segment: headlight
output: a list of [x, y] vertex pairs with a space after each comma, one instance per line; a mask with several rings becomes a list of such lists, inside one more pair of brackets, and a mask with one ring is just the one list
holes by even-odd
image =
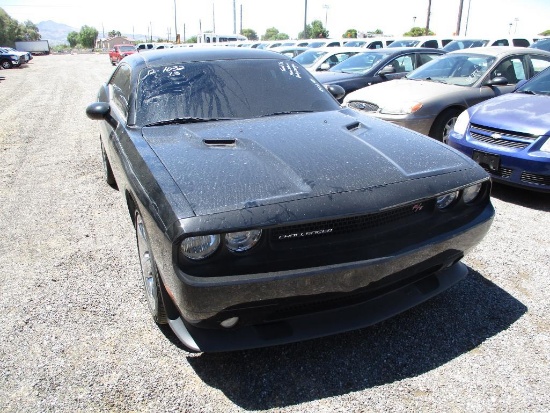
[[192, 260], [201, 260], [213, 254], [217, 249], [220, 243], [220, 235], [204, 235], [202, 236], [198, 236], [186, 238], [181, 244], [180, 249], [184, 256]]
[[546, 141], [542, 146], [540, 149], [540, 151], [545, 152], [550, 152], [550, 137], [547, 137]]
[[461, 135], [462, 138], [466, 133], [467, 128], [470, 121], [470, 117], [468, 111], [466, 110], [459, 115], [453, 128], [454, 132]]
[[442, 209], [446, 208], [454, 203], [454, 202], [458, 197], [458, 191], [457, 191], [439, 196], [436, 200], [437, 208]]
[[236, 252], [241, 252], [246, 251], [250, 249], [257, 244], [261, 236], [262, 232], [261, 230], [250, 230], [241, 232], [227, 233], [225, 236], [225, 240], [227, 248], [231, 251]]
[[478, 196], [480, 192], [482, 187], [482, 183], [479, 183], [468, 187], [463, 190], [463, 202], [467, 204], [473, 202]]
[[417, 112], [418, 110], [422, 108], [422, 103], [418, 102], [408, 102], [400, 103], [399, 101], [395, 101], [386, 106], [385, 106], [380, 109], [380, 113], [385, 114], [401, 115], [410, 114]]

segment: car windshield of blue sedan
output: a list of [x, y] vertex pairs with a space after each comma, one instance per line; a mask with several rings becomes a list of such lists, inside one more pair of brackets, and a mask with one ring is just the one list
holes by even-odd
[[515, 91], [515, 93], [521, 93], [537, 95], [543, 95], [550, 96], [550, 69], [546, 69], [546, 70], [537, 76], [533, 78]]
[[407, 79], [432, 81], [461, 86], [472, 86], [479, 78], [483, 76], [495, 61], [495, 57], [491, 56], [475, 54], [450, 54], [437, 59], [430, 61], [407, 75]]
[[360, 53], [355, 55], [332, 67], [329, 71], [333, 72], [352, 73], [366, 74], [368, 72], [391, 52], [386, 52], [375, 51], [371, 52]]
[[187, 62], [165, 66], [150, 67], [142, 70], [137, 93], [136, 112], [136, 124], [146, 125], [173, 120], [186, 121], [205, 121], [235, 119], [242, 119], [309, 112], [336, 110], [340, 108], [333, 96], [303, 68], [293, 60], [259, 59], [252, 60], [241, 59], [199, 62]]

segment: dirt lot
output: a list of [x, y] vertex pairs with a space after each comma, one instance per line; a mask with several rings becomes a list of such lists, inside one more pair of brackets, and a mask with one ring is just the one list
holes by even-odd
[[132, 227], [120, 195], [102, 181], [97, 124], [85, 118], [85, 106], [93, 101], [99, 85], [113, 71], [106, 54], [37, 56], [24, 68], [0, 71], [0, 141], [1, 219], [0, 264], [4, 274], [0, 279], [0, 343], [0, 412], [75, 411], [255, 411], [314, 412], [389, 411], [546, 412], [550, 410], [550, 196], [495, 185], [493, 196], [497, 214], [489, 236], [464, 260], [471, 270], [468, 279], [429, 302], [377, 326], [324, 339], [260, 350], [210, 355], [188, 353], [175, 342], [172, 335], [157, 328], [150, 317], [143, 296]]

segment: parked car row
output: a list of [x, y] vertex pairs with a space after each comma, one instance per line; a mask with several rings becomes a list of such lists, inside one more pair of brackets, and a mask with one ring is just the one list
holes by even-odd
[[[457, 50], [438, 57], [394, 81], [373, 84], [347, 94], [343, 100], [345, 106], [369, 115], [413, 130], [450, 145], [470, 156], [487, 170], [496, 181], [546, 192], [550, 192], [550, 108], [550, 52], [534, 47], [488, 46]], [[331, 71], [315, 75], [326, 86], [333, 85], [326, 80]], [[343, 62], [348, 62], [362, 55], [356, 55]]]
[[10, 69], [14, 67], [18, 67], [28, 62], [33, 59], [32, 53], [28, 52], [18, 51], [10, 47], [0, 46], [0, 69]]

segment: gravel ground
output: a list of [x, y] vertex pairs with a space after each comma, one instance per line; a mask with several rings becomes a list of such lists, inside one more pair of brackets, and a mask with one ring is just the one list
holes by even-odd
[[371, 328], [307, 342], [250, 351], [208, 355], [187, 353], [169, 331], [158, 329], [150, 317], [143, 295], [132, 227], [120, 194], [103, 183], [97, 125], [86, 118], [84, 110], [112, 69], [106, 55], [39, 55], [23, 68], [0, 71], [0, 178], [1, 182], [0, 263], [5, 275], [0, 278], [0, 310], [4, 317], [0, 326], [0, 412], [78, 411], [223, 412], [253, 411], [314, 412], [464, 412], [548, 412], [550, 408], [550, 201], [550, 196], [495, 185], [493, 198], [497, 213], [489, 235], [464, 261], [471, 270], [468, 279], [421, 306]]

